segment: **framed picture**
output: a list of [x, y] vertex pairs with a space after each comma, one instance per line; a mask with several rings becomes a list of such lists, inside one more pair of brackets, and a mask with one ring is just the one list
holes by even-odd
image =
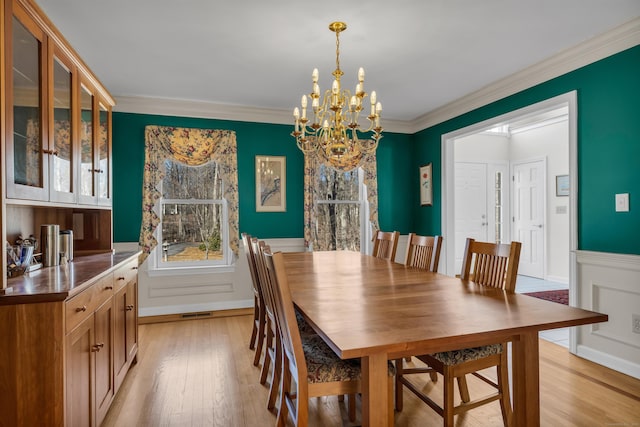
[[432, 200], [433, 194], [432, 167], [432, 163], [428, 163], [428, 164], [421, 166], [419, 170], [420, 174], [420, 200], [421, 206], [432, 206], [433, 202]]
[[266, 156], [260, 155], [256, 157], [255, 165], [256, 177], [256, 212], [282, 212], [286, 211], [286, 157], [282, 156]]
[[570, 186], [569, 175], [557, 175], [556, 178], [556, 196], [569, 196]]

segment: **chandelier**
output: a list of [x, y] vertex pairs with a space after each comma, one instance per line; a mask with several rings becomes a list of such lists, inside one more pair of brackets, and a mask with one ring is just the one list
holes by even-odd
[[[333, 72], [334, 79], [331, 89], [326, 90], [321, 100], [318, 82], [319, 73], [317, 67], [312, 74], [312, 92], [308, 95], [303, 95], [301, 101], [301, 111], [297, 106], [294, 110], [295, 126], [292, 136], [296, 138], [297, 146], [306, 154], [315, 152], [327, 163], [339, 169], [348, 166], [356, 166], [363, 156], [375, 152], [383, 130], [380, 124], [381, 103], [376, 101], [376, 92], [372, 91], [369, 99], [371, 112], [367, 115], [368, 125], [364, 129], [359, 122], [360, 114], [364, 107], [363, 103], [367, 95], [364, 89], [364, 68], [358, 70], [358, 82], [353, 93], [341, 86], [341, 76], [345, 73], [340, 69], [339, 54], [339, 34], [348, 27], [344, 22], [332, 22], [328, 28], [336, 34], [336, 68]], [[307, 117], [308, 97], [310, 97], [312, 121]], [[369, 137], [361, 139], [358, 133], [370, 133]]]

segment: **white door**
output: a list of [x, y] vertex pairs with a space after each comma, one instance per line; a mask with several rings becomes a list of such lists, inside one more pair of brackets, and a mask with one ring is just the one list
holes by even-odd
[[471, 163], [455, 162], [455, 273], [459, 274], [462, 264], [462, 258], [464, 253], [466, 238], [470, 237], [480, 241], [487, 241], [488, 220], [487, 215], [487, 165], [480, 163]]
[[546, 191], [545, 187], [546, 165], [545, 159], [531, 162], [513, 164], [513, 171], [513, 230], [512, 239], [522, 243], [518, 274], [539, 278], [544, 278], [545, 223], [545, 207]]

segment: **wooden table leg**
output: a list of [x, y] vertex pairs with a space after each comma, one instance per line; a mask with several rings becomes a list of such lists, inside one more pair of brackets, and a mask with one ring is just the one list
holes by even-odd
[[539, 377], [539, 347], [538, 334], [536, 331], [520, 335], [518, 339], [513, 341], [512, 346], [513, 388], [513, 397], [514, 417], [512, 425], [517, 426], [536, 427], [540, 427], [540, 400]]
[[363, 404], [362, 414], [363, 426], [368, 427], [382, 427], [388, 425], [389, 412], [389, 400], [391, 397], [388, 392], [388, 363], [386, 354], [376, 354], [361, 358], [362, 364], [362, 382]]

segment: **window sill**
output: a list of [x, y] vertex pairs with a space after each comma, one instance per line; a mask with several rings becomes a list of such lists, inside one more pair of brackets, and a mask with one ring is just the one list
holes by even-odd
[[227, 273], [235, 273], [235, 265], [222, 265], [220, 266], [194, 267], [157, 268], [149, 268], [147, 272], [150, 277], [181, 276], [188, 275], [222, 274]]

